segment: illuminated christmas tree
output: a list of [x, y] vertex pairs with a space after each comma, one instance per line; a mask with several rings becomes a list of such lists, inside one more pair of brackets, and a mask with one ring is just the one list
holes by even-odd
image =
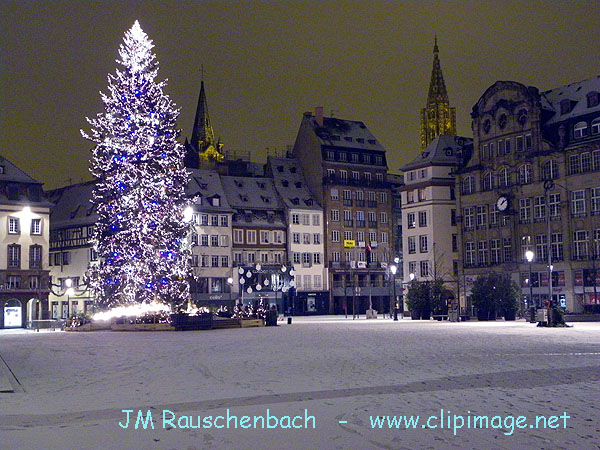
[[184, 212], [189, 202], [183, 193], [189, 177], [183, 165], [184, 149], [177, 141], [178, 131], [175, 127], [179, 111], [163, 91], [166, 81], [155, 82], [158, 70], [158, 63], [152, 51], [153, 45], [137, 21], [126, 34], [119, 50], [120, 57], [117, 61], [124, 68], [108, 75], [108, 94], [100, 93], [106, 110], [88, 121], [92, 128], [90, 135], [82, 131], [83, 136], [95, 143], [89, 169], [97, 180], [92, 201], [96, 207], [99, 216], [94, 235], [95, 245], [101, 262], [91, 282], [99, 297], [101, 306], [110, 306], [146, 302], [154, 299], [177, 306], [184, 304], [189, 298], [188, 278], [191, 273], [187, 240], [190, 224], [184, 220]]

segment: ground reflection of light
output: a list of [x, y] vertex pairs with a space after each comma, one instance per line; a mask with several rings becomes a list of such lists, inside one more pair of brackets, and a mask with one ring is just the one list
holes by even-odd
[[110, 310], [97, 313], [92, 316], [92, 320], [99, 321], [107, 321], [113, 318], [125, 316], [129, 317], [134, 316], [140, 316], [146, 313], [153, 312], [159, 312], [163, 311], [170, 312], [171, 308], [170, 305], [152, 302], [153, 303], [147, 303], [115, 307]]

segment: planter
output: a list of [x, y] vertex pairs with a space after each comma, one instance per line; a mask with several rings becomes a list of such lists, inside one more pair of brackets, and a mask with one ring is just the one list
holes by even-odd
[[171, 314], [170, 316], [171, 322], [174, 328], [179, 331], [188, 330], [207, 330], [212, 328], [213, 318], [212, 313], [205, 313], [197, 315], [190, 315], [183, 313], [178, 313], [176, 314]]
[[516, 310], [511, 310], [513, 309], [504, 311], [504, 317], [505, 321], [515, 321], [516, 319]]
[[119, 324], [115, 323], [111, 326], [111, 331], [174, 331], [175, 329], [171, 324], [165, 323], [148, 324], [140, 323], [123, 323]]
[[477, 319], [480, 321], [485, 321], [496, 320], [496, 313], [495, 311], [483, 310], [478, 310], [477, 313]]
[[265, 326], [265, 322], [261, 319], [240, 319], [240, 324], [242, 328], [251, 327], [261, 327]]
[[430, 320], [431, 316], [431, 312], [426, 310], [421, 312], [421, 319], [424, 320]]
[[411, 315], [411, 319], [414, 320], [420, 320], [421, 318], [421, 311], [419, 310], [412, 310], [410, 311]]

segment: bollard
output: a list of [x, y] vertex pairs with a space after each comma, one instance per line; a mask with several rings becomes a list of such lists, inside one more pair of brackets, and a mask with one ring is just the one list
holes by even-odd
[[288, 317], [287, 320], [288, 325], [291, 325], [292, 323], [292, 317]]
[[396, 307], [394, 310], [394, 319], [392, 320], [397, 321], [398, 321], [398, 310]]

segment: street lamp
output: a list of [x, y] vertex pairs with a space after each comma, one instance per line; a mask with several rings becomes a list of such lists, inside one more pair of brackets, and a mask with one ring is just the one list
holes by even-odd
[[[393, 300], [394, 306], [394, 321], [398, 321], [398, 311], [396, 293], [396, 285], [395, 281], [397, 270], [397, 266], [395, 265], [391, 265], [390, 270], [393, 276], [393, 296], [394, 302]], [[390, 301], [390, 314], [391, 312], [392, 304]]]
[[233, 310], [234, 305], [232, 303], [232, 295], [233, 283], [234, 281], [232, 277], [228, 277], [230, 278], [227, 278], [227, 283], [229, 286], [229, 302], [231, 309], [232, 312]]
[[530, 250], [525, 251], [525, 256], [529, 264], [529, 286], [530, 294], [529, 298], [530, 314], [530, 321], [531, 323], [535, 322], [535, 308], [533, 302], [533, 297], [532, 274], [532, 264], [534, 257], [534, 253]]

